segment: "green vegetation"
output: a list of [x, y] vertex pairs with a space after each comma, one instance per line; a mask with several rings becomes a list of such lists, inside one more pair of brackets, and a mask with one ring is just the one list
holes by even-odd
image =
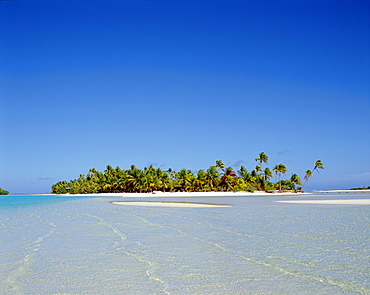
[[349, 189], [351, 190], [370, 190], [370, 186], [366, 187], [365, 186], [364, 187], [354, 188]]
[[287, 167], [286, 169], [285, 165], [281, 164], [278, 164], [274, 166], [273, 171], [278, 174], [279, 178], [279, 191], [281, 191], [281, 174], [285, 174], [287, 171]]
[[316, 170], [319, 174], [319, 169], [324, 169], [324, 168], [323, 164], [321, 160], [317, 160], [315, 163], [314, 167], [312, 171], [311, 170], [307, 170], [305, 171], [304, 182], [302, 188], [303, 189], [309, 178], [313, 176], [313, 172]]
[[9, 194], [9, 192], [5, 190], [4, 191], [1, 187], [0, 189], [0, 195], [5, 195]]
[[[292, 174], [289, 179], [283, 180], [282, 177], [287, 173], [288, 169], [282, 164], [275, 165], [272, 172], [268, 167], [262, 170], [262, 164], [268, 165], [268, 156], [262, 152], [256, 160], [258, 165], [250, 172], [243, 166], [236, 172], [230, 167], [226, 167], [222, 160], [217, 160], [214, 166], [210, 166], [206, 171], [202, 169], [196, 172], [187, 169], [183, 169], [177, 172], [170, 169], [166, 171], [160, 168], [156, 168], [151, 165], [141, 170], [133, 165], [128, 170], [124, 170], [119, 167], [114, 168], [108, 164], [104, 172], [100, 172], [93, 168], [85, 175], [81, 174], [79, 178], [71, 181], [60, 181], [52, 186], [52, 193], [59, 194], [69, 193], [74, 194], [97, 193], [145, 192], [161, 191], [166, 192], [178, 192], [182, 191], [189, 192], [233, 191], [263, 191], [272, 192], [277, 190], [282, 191], [301, 191], [301, 187], [295, 187], [302, 184], [302, 182], [297, 174]], [[319, 159], [315, 164], [313, 171], [324, 168]], [[269, 182], [273, 176], [273, 171], [278, 176], [278, 183]], [[308, 180], [307, 175], [307, 169], [305, 179], [305, 183]]]

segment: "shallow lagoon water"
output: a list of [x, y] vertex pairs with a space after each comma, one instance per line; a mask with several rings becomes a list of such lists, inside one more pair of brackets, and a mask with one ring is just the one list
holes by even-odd
[[370, 198], [369, 193], [319, 195], [250, 197], [154, 198], [149, 201], [194, 202], [233, 205], [231, 207], [189, 208], [125, 206], [109, 203], [113, 201], [148, 201], [148, 199], [111, 197], [89, 198], [58, 198], [51, 196], [46, 199], [9, 206], [0, 206], [0, 294], [207, 294], [370, 294], [370, 205], [335, 205], [291, 204], [274, 202], [280, 200]]

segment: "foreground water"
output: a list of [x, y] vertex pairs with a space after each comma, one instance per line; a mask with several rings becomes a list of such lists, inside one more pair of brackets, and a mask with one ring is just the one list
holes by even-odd
[[[33, 196], [0, 197], [0, 294], [211, 294], [370, 294], [370, 205], [333, 205], [291, 204], [274, 202], [280, 200], [370, 198], [370, 193], [363, 194], [294, 196], [195, 198], [155, 198], [159, 201], [194, 202], [229, 204], [233, 207], [219, 208], [190, 208], [146, 207], [114, 205], [109, 202], [123, 199], [118, 197], [84, 198], [65, 198]], [[149, 201], [137, 198], [128, 200]]]

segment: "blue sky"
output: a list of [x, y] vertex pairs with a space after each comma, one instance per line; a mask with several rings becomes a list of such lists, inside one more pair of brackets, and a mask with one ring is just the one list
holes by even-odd
[[295, 172], [303, 178], [305, 170], [312, 169], [315, 161], [321, 158], [326, 168], [309, 180], [306, 189], [338, 189], [370, 185], [370, 112], [369, 85], [370, 80], [369, 1], [151, 1], [0, 1], [0, 8], [0, 82], [0, 186], [12, 193], [47, 193], [54, 182], [74, 179], [94, 167], [102, 172], [108, 164], [127, 169], [133, 164], [140, 168], [151, 164], [164, 169], [206, 169], [220, 159], [237, 169], [244, 164], [250, 171], [257, 165], [254, 160], [262, 150], [269, 156], [269, 167], [283, 162], [288, 168], [286, 178]]

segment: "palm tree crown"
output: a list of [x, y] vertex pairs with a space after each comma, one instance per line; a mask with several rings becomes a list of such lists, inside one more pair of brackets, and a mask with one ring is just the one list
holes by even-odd
[[224, 171], [225, 169], [225, 165], [221, 160], [217, 160], [216, 163], [217, 170], [221, 170]]
[[265, 163], [267, 166], [268, 162], [268, 156], [263, 152], [262, 152], [260, 153], [258, 158], [255, 158], [255, 162], [256, 160], [257, 162], [261, 167], [262, 163]]
[[315, 165], [313, 171], [317, 170], [318, 173], [320, 171], [317, 169], [324, 169], [324, 168], [323, 164], [321, 160], [317, 160], [315, 163]]

